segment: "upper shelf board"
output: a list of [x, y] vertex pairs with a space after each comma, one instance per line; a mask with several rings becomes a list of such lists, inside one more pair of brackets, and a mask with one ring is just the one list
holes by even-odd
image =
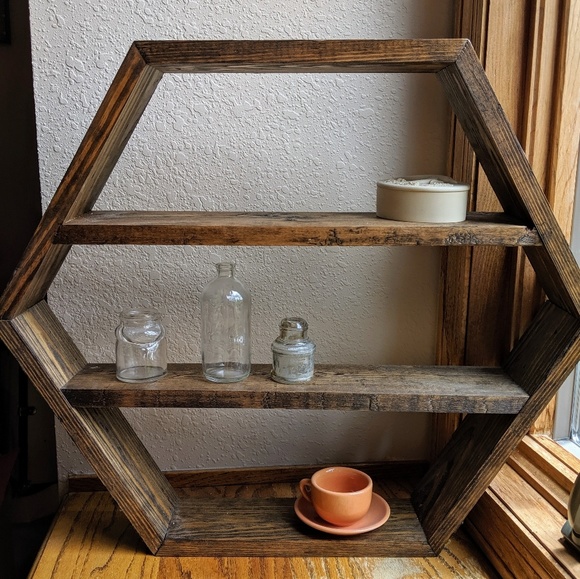
[[[394, 39], [390, 40], [231, 40], [137, 41], [131, 46], [36, 231], [12, 279], [0, 300], [0, 319], [12, 319], [42, 300], [66, 257], [71, 243], [90, 243], [87, 231], [82, 232], [78, 242], [73, 238], [72, 227], [81, 224], [93, 207], [162, 77], [167, 73], [269, 73], [332, 73], [336, 72], [431, 73], [436, 75], [505, 213], [530, 230], [534, 229], [541, 243], [486, 241], [482, 243], [524, 245], [526, 253], [548, 298], [564, 310], [580, 316], [580, 270], [520, 145], [468, 39]], [[341, 243], [349, 227], [336, 238], [331, 224], [321, 227], [312, 235], [304, 229], [300, 235], [307, 234], [294, 244]], [[384, 239], [378, 243], [400, 244], [402, 229], [393, 234], [385, 229], [378, 233], [355, 233], [360, 237], [344, 243], [362, 244], [376, 243], [372, 238]], [[156, 243], [200, 243], [188, 225], [181, 233], [164, 233], [163, 228], [152, 228], [162, 237]], [[460, 229], [424, 243], [446, 245], [451, 240], [465, 245]], [[417, 228], [407, 232], [408, 239], [401, 244], [423, 245], [423, 231]], [[132, 232], [118, 236], [118, 243], [135, 243], [129, 237], [146, 238], [142, 231], [132, 226]], [[466, 231], [467, 244], [477, 245], [480, 238], [472, 231]], [[262, 243], [270, 244], [273, 237], [268, 231]], [[211, 236], [211, 226], [202, 233]], [[256, 243], [248, 238], [241, 243]]]
[[470, 213], [466, 221], [458, 223], [411, 223], [378, 218], [374, 213], [277, 213], [255, 212], [189, 212], [100, 211], [88, 213], [63, 224], [57, 233], [55, 242], [65, 244], [202, 245], [247, 245], [262, 246], [311, 245], [328, 246], [417, 245], [440, 246], [475, 245], [532, 246], [542, 245], [536, 231], [500, 213]]

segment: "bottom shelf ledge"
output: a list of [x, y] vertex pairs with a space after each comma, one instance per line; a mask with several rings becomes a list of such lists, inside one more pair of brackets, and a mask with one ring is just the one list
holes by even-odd
[[331, 535], [311, 528], [300, 520], [294, 512], [294, 498], [193, 498], [187, 497], [182, 500], [172, 520], [164, 542], [156, 554], [160, 556], [241, 556], [298, 557], [303, 556], [340, 557], [344, 556], [389, 557], [430, 557], [435, 555], [428, 543], [409, 499], [387, 499], [391, 508], [391, 516], [383, 526], [371, 532], [348, 537]]

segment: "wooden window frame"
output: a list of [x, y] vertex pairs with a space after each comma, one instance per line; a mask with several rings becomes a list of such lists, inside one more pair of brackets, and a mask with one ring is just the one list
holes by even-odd
[[[479, 56], [566, 236], [571, 235], [580, 135], [580, 78], [577, 73], [580, 63], [580, 0], [515, 0], [507, 2], [488, 0], [457, 0], [455, 8], [455, 36], [470, 38]], [[580, 467], [580, 462], [547, 438], [552, 434], [555, 405], [553, 401], [537, 420], [529, 436], [522, 443], [469, 516], [467, 526], [503, 577], [520, 576], [531, 570], [539, 576], [554, 577], [580, 576], [580, 564], [564, 547], [560, 536], [554, 537], [554, 531], [566, 518], [565, 498]], [[444, 251], [442, 262], [441, 337], [438, 346], [438, 360], [440, 364], [497, 365], [519, 336], [544, 299], [532, 269], [521, 251], [497, 248], [449, 248]], [[473, 210], [498, 210], [496, 198], [457, 122], [452, 121], [449, 172], [456, 178], [470, 182], [474, 193], [471, 202]], [[455, 415], [436, 415], [432, 450], [435, 455], [445, 445], [462, 417]], [[535, 532], [533, 516], [553, 522], [548, 534]], [[506, 287], [516, 287], [515, 291], [506, 294]], [[529, 492], [522, 501], [522, 489]], [[528, 466], [521, 467], [523, 455]]]

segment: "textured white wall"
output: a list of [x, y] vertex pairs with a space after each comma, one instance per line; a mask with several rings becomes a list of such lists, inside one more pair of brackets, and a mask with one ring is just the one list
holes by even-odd
[[[447, 132], [446, 102], [434, 77], [419, 75], [210, 75], [164, 77], [96, 206], [101, 209], [348, 210], [374, 211], [375, 181], [409, 173], [444, 173]], [[268, 362], [280, 318], [300, 314], [308, 320], [320, 363], [433, 363], [434, 354], [439, 251], [428, 248], [307, 248], [111, 247], [74, 247], [50, 291], [49, 302], [90, 362], [114, 361], [114, 329], [119, 311], [129, 305], [150, 304], [164, 311], [172, 362], [199, 361], [199, 292], [214, 274], [213, 262], [219, 257], [236, 259], [238, 274], [253, 294], [253, 362]], [[380, 38], [441, 37], [450, 35], [452, 1], [369, 0], [349, 3], [338, 0], [325, 0], [314, 3], [258, 1], [239, 3], [232, 0], [99, 2], [31, 0], [32, 40], [43, 201], [46, 207], [131, 42], [136, 39], [175, 39]], [[127, 416], [163, 469], [179, 469], [424, 457], [427, 449], [429, 417], [376, 413], [186, 410], [126, 410]], [[61, 475], [91, 471], [65, 433], [59, 430], [59, 463]]]

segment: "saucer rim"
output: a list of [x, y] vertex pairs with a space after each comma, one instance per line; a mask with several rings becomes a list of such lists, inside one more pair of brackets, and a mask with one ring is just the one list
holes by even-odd
[[316, 514], [318, 520], [314, 520], [308, 517], [298, 508], [298, 504], [302, 501], [306, 503], [307, 501], [301, 496], [297, 498], [294, 504], [294, 509], [296, 514], [300, 520], [310, 527], [325, 533], [337, 535], [343, 535], [348, 536], [366, 533], [377, 529], [387, 522], [391, 515], [391, 509], [389, 503], [381, 496], [373, 491], [373, 500], [385, 506], [386, 512], [385, 516], [380, 517], [375, 523], [370, 523], [364, 527], [353, 528], [357, 523], [347, 526], [338, 526], [326, 522]]

